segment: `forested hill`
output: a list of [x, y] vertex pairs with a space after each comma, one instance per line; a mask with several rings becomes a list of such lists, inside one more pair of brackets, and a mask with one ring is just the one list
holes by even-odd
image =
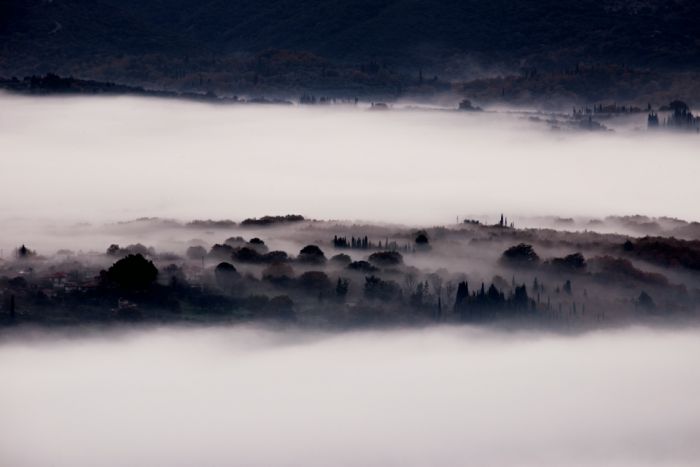
[[0, 2], [0, 77], [23, 76], [49, 73], [170, 90], [251, 92], [257, 89], [351, 89], [352, 94], [367, 89], [385, 89], [398, 94], [407, 86], [406, 76], [417, 77], [420, 69], [428, 80], [439, 74], [440, 80], [467, 80], [525, 69], [556, 72], [583, 63], [648, 69], [658, 72], [700, 71], [700, 2], [692, 0], [323, 0], [4, 0]]
[[6, 0], [0, 3], [3, 69], [32, 58], [47, 60], [117, 57], [122, 54], [149, 53], [166, 55], [202, 51], [225, 53], [280, 48], [311, 51], [333, 59], [377, 57], [405, 59], [426, 50], [440, 53], [473, 52], [497, 59], [527, 58], [541, 62], [567, 60], [621, 61], [633, 65], [691, 66], [700, 64], [700, 2], [692, 0], [439, 0], [149, 0]]

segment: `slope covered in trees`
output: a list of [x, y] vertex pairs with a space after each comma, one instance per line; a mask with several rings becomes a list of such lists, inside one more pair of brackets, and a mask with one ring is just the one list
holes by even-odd
[[[385, 63], [398, 67], [432, 66], [446, 72], [461, 61], [454, 58], [467, 56], [479, 62], [516, 67], [524, 65], [546, 69], [572, 65], [580, 61], [591, 63], [616, 63], [677, 69], [696, 69], [700, 62], [700, 31], [695, 24], [700, 15], [700, 4], [692, 0], [603, 0], [548, 0], [513, 2], [509, 0], [448, 0], [436, 2], [423, 0], [333, 0], [329, 1], [295, 0], [256, 1], [252, 0], [151, 0], [146, 2], [131, 0], [53, 0], [10, 0], [0, 4], [0, 74], [96, 72], [99, 67], [127, 67], [135, 79], [162, 73], [186, 73], [207, 64], [220, 71], [233, 66], [238, 53], [257, 53], [271, 48], [308, 52], [328, 60]], [[134, 57], [147, 61], [145, 66], [134, 65]]]

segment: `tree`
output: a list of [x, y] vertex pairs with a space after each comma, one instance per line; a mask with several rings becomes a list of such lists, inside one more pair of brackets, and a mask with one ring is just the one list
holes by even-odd
[[119, 246], [118, 244], [112, 244], [106, 249], [106, 254], [110, 256], [119, 256], [121, 251], [122, 251]]
[[353, 270], [361, 272], [368, 273], [376, 272], [379, 269], [366, 261], [356, 261], [351, 263], [347, 267], [347, 269]]
[[427, 247], [429, 244], [429, 240], [427, 234], [423, 232], [422, 232], [417, 235], [415, 239], [415, 243], [417, 247]]
[[326, 262], [326, 258], [322, 250], [318, 246], [314, 245], [306, 245], [300, 252], [298, 258], [300, 262], [311, 264], [322, 264]]
[[253, 248], [245, 246], [247, 247], [236, 248], [230, 256], [235, 260], [242, 263], [257, 263], [262, 262], [263, 258], [259, 252]]
[[258, 253], [263, 254], [268, 252], [268, 247], [265, 245], [264, 241], [259, 238], [256, 237], [251, 239], [248, 243], [249, 246], [258, 252]]
[[352, 261], [351, 257], [349, 255], [341, 253], [334, 256], [330, 258], [331, 262], [343, 267], [345, 267], [349, 265]]
[[14, 321], [16, 318], [16, 311], [15, 296], [13, 293], [11, 296], [10, 294], [8, 309], [9, 307], [9, 316], [10, 320]]
[[298, 279], [299, 284], [301, 288], [307, 291], [322, 294], [328, 291], [332, 288], [332, 284], [327, 274], [321, 271], [309, 271], [302, 274]]
[[142, 244], [138, 243], [136, 244], [128, 245], [124, 250], [126, 254], [140, 254], [145, 257], [150, 255], [151, 257], [155, 256], [155, 249], [151, 247], [147, 247]]
[[403, 259], [402, 255], [398, 252], [394, 251], [383, 251], [374, 253], [369, 256], [369, 262], [376, 266], [381, 267], [390, 267], [399, 266], [403, 264]]
[[585, 270], [587, 265], [584, 256], [580, 253], [575, 253], [566, 256], [563, 258], [555, 258], [551, 260], [551, 264], [556, 268], [563, 271], [577, 272], [581, 272]]
[[440, 274], [434, 273], [428, 276], [429, 281], [435, 295], [439, 298], [441, 297], [443, 285], [443, 280]]
[[224, 241], [224, 244], [228, 245], [234, 248], [245, 246], [247, 242], [246, 242], [244, 238], [240, 236], [236, 236], [234, 237], [230, 237]]
[[527, 293], [526, 286], [524, 285], [518, 286], [514, 289], [513, 301], [513, 305], [516, 310], [528, 310], [530, 306], [530, 300]]
[[364, 295], [370, 299], [375, 299], [383, 301], [388, 301], [400, 297], [401, 291], [399, 285], [392, 281], [385, 281], [373, 275], [365, 277]]
[[522, 243], [515, 246], [510, 247], [502, 254], [501, 261], [506, 264], [513, 266], [533, 266], [539, 263], [539, 257], [531, 245]]
[[222, 290], [229, 291], [232, 287], [235, 281], [239, 276], [239, 275], [235, 267], [231, 264], [227, 262], [221, 262], [216, 266], [215, 271], [215, 277], [217, 284]]
[[281, 284], [285, 283], [289, 281], [294, 278], [294, 271], [292, 267], [288, 264], [284, 263], [274, 263], [269, 266], [263, 270], [262, 275], [263, 279], [273, 282]]
[[656, 305], [650, 295], [649, 295], [644, 291], [642, 291], [639, 296], [637, 300], [637, 304], [640, 309], [647, 311], [653, 311], [656, 309]]
[[463, 312], [469, 298], [469, 292], [468, 283], [465, 281], [458, 283], [456, 296], [455, 300], [454, 309], [455, 313], [459, 312]]
[[206, 249], [202, 246], [197, 245], [189, 247], [186, 251], [186, 255], [188, 259], [195, 260], [201, 260], [206, 257], [207, 253]]
[[336, 296], [340, 301], [344, 301], [347, 295], [349, 287], [349, 280], [344, 278], [338, 277], [336, 285]]
[[184, 273], [182, 269], [175, 264], [170, 264], [161, 271], [160, 278], [161, 283], [169, 285], [172, 287], [179, 287], [187, 284], [186, 278]]
[[224, 244], [214, 244], [210, 250], [209, 255], [212, 258], [223, 260], [229, 260], [232, 256], [234, 249], [230, 245]]
[[18, 259], [26, 259], [36, 255], [36, 252], [33, 251], [28, 248], [23, 244], [23, 245], [16, 250], [16, 255]]
[[562, 288], [564, 292], [570, 295], [572, 294], [572, 288], [571, 281], [567, 279]]
[[423, 305], [425, 296], [428, 292], [427, 287], [423, 282], [418, 282], [414, 290], [410, 291], [409, 301], [411, 305], [416, 308], [421, 308]]
[[125, 289], [145, 289], [151, 286], [157, 278], [158, 274], [158, 270], [154, 265], [152, 261], [146, 259], [140, 254], [129, 255], [119, 260], [110, 267], [107, 272], [108, 279]]
[[445, 284], [445, 293], [447, 298], [450, 299], [455, 291], [455, 286], [453, 282], [448, 280]]
[[273, 264], [280, 263], [284, 263], [288, 261], [288, 257], [287, 253], [283, 251], [276, 250], [265, 254], [261, 257], [262, 262]]
[[272, 298], [267, 305], [271, 318], [283, 320], [292, 320], [295, 318], [294, 309], [294, 304], [288, 295], [280, 295]]

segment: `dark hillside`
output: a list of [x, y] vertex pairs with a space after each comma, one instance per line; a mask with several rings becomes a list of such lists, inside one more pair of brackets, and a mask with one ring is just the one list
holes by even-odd
[[[174, 83], [188, 90], [196, 83], [202, 89], [207, 81], [242, 89], [241, 81], [259, 83], [258, 75], [265, 73], [255, 55], [271, 49], [311, 53], [302, 67], [317, 66], [313, 77], [334, 87], [350, 78], [326, 79], [354, 71], [329, 71], [329, 67], [364, 64], [361, 73], [377, 74], [377, 66], [389, 73], [399, 72], [417, 74], [421, 67], [431, 79], [434, 73], [449, 79], [473, 78], [474, 69], [517, 71], [525, 66], [553, 72], [581, 63], [622, 65], [657, 71], [699, 71], [700, 67], [700, 2], [689, 0], [547, 0], [531, 1], [493, 0], [324, 0], [139, 0], [5, 0], [0, 3], [0, 76], [23, 76], [50, 72], [104, 80], [117, 80], [128, 84], [166, 86]], [[305, 70], [277, 76], [278, 82], [308, 81]], [[392, 86], [392, 78], [378, 77], [384, 86]]]

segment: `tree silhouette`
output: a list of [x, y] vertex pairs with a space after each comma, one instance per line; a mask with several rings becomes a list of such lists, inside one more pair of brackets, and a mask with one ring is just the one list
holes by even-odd
[[201, 246], [192, 246], [187, 249], [186, 254], [187, 258], [193, 260], [202, 260], [208, 254], [205, 248]]
[[383, 301], [388, 301], [397, 298], [401, 295], [401, 290], [398, 284], [392, 281], [385, 281], [373, 275], [365, 277], [364, 295], [370, 299], [375, 299]]
[[536, 253], [531, 245], [522, 243], [509, 248], [503, 253], [501, 258], [503, 262], [512, 266], [525, 266], [536, 265], [539, 261], [539, 257]]
[[301, 262], [311, 264], [322, 264], [326, 262], [326, 258], [322, 250], [318, 246], [314, 245], [308, 245], [302, 249], [299, 254], [298, 259]]
[[328, 291], [332, 288], [332, 283], [327, 274], [321, 271], [309, 271], [304, 273], [298, 278], [298, 282], [301, 288], [309, 292], [320, 293], [324, 293]]
[[571, 281], [567, 279], [562, 288], [564, 292], [570, 295], [572, 294], [572, 288]]
[[374, 253], [369, 256], [369, 262], [376, 266], [383, 267], [388, 267], [399, 266], [403, 264], [403, 258], [401, 254], [397, 252], [393, 251], [383, 251]]
[[127, 289], [145, 289], [151, 286], [157, 278], [158, 270], [154, 265], [152, 261], [146, 259], [140, 254], [129, 255], [113, 264], [107, 271], [107, 277], [112, 281], [121, 287]]
[[568, 255], [563, 258], [555, 258], [551, 260], [551, 264], [556, 268], [562, 271], [580, 272], [585, 270], [587, 265], [584, 256], [580, 253], [573, 253], [575, 254]]
[[650, 295], [649, 295], [644, 291], [642, 291], [639, 296], [637, 300], [637, 305], [642, 309], [646, 311], [652, 311], [656, 309], [656, 305]]
[[9, 301], [9, 307], [8, 305], [9, 311], [9, 317], [12, 322], [16, 319], [16, 311], [15, 296], [14, 294], [10, 296]]
[[379, 269], [374, 266], [366, 261], [360, 260], [362, 261], [357, 261], [350, 263], [347, 267], [347, 269], [368, 273], [375, 272]]
[[347, 295], [349, 287], [349, 283], [348, 279], [338, 277], [336, 285], [336, 295], [339, 300], [344, 301]]
[[429, 244], [429, 240], [426, 234], [425, 233], [421, 233], [416, 236], [415, 241], [416, 245], [419, 245], [424, 246]]
[[23, 244], [23, 245], [16, 250], [16, 255], [18, 259], [26, 259], [36, 255], [36, 252], [33, 251], [28, 248]]
[[352, 261], [351, 257], [349, 255], [340, 253], [330, 258], [331, 262], [344, 267], [348, 266]]
[[227, 262], [221, 262], [216, 266], [215, 271], [215, 276], [217, 284], [221, 289], [228, 291], [231, 289], [238, 275], [236, 268], [231, 264]]

